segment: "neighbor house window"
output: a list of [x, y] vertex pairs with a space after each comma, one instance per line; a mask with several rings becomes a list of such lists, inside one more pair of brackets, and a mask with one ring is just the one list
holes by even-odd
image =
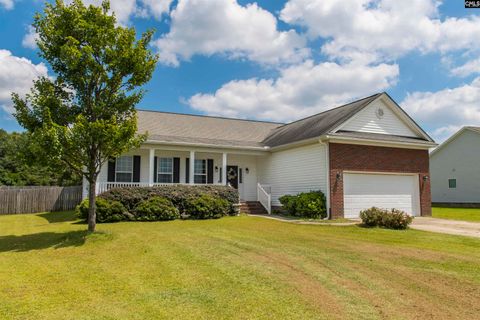
[[207, 180], [207, 161], [202, 159], [195, 159], [194, 166], [194, 183], [201, 184], [206, 184]]
[[160, 183], [172, 183], [173, 181], [173, 158], [159, 158], [157, 164], [157, 168], [158, 174], [157, 181]]
[[116, 167], [115, 174], [116, 182], [132, 182], [133, 176], [133, 156], [121, 156], [116, 159]]
[[456, 179], [448, 179], [448, 182], [449, 188], [456, 188]]

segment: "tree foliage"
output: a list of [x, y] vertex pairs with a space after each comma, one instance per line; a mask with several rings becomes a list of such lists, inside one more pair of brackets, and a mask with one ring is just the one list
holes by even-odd
[[32, 137], [28, 132], [16, 133], [17, 132], [9, 133], [0, 128], [0, 185], [15, 186], [26, 186], [49, 185], [68, 186], [81, 184], [81, 177], [78, 173], [56, 161], [50, 161], [45, 163], [44, 159], [37, 157], [38, 151], [38, 147]]
[[154, 31], [147, 31], [137, 39], [135, 30], [117, 25], [115, 16], [109, 13], [109, 1], [104, 1], [100, 7], [84, 5], [80, 0], [76, 0], [67, 5], [58, 0], [53, 4], [47, 2], [43, 13], [37, 14], [33, 25], [39, 36], [37, 42], [41, 58], [46, 60], [55, 74], [55, 78], [44, 77], [37, 80], [25, 99], [13, 93], [13, 100], [16, 110], [15, 116], [21, 125], [34, 135], [45, 159], [53, 159], [61, 161], [83, 175], [90, 184], [90, 207], [89, 230], [93, 231], [95, 227], [95, 216], [94, 187], [101, 167], [108, 159], [118, 156], [141, 143], [145, 137], [137, 134], [135, 105], [141, 100], [144, 92], [139, 88], [149, 81], [156, 65], [157, 57], [148, 48]]

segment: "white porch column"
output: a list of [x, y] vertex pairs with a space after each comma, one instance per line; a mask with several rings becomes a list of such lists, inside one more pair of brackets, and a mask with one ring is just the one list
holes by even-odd
[[222, 158], [222, 185], [226, 185], [227, 183], [227, 153], [223, 153]]
[[194, 184], [194, 171], [195, 165], [194, 167], [195, 161], [195, 151], [190, 151], [189, 169], [189, 184]]
[[150, 150], [149, 148], [149, 173], [148, 180], [149, 186], [153, 186], [154, 184], [154, 165], [155, 149], [151, 148]]

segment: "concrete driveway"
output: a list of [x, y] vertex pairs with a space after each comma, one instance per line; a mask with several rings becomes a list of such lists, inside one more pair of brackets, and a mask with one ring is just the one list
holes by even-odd
[[410, 227], [414, 229], [456, 235], [470, 236], [480, 238], [480, 223], [459, 221], [442, 219], [433, 218], [427, 217], [416, 217]]

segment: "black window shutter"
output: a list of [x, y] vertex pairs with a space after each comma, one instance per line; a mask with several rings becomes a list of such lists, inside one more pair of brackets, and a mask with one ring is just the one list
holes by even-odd
[[207, 184], [213, 184], [213, 177], [214, 163], [213, 159], [208, 159], [207, 162]]
[[158, 158], [156, 155], [154, 158], [154, 176], [153, 180], [155, 184], [156, 183], [158, 179], [158, 169], [157, 164]]
[[180, 181], [180, 158], [176, 157], [174, 158], [173, 159], [173, 183], [179, 183]]
[[242, 168], [237, 169], [239, 170], [239, 183], [243, 183], [243, 173]]
[[133, 159], [133, 182], [140, 182], [140, 165], [141, 157], [139, 156], [134, 156]]
[[108, 162], [108, 174], [107, 181], [110, 182], [115, 182], [115, 175], [116, 163], [115, 159], [110, 159]]
[[189, 158], [186, 158], [186, 167], [185, 182], [188, 183], [189, 183]]

